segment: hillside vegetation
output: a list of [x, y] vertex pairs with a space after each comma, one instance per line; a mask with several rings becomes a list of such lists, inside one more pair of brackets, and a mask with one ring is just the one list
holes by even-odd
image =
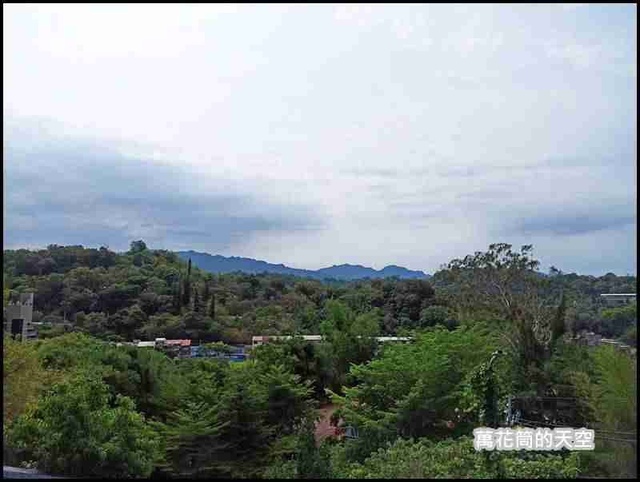
[[[4, 303], [20, 292], [34, 291], [41, 339], [21, 344], [5, 336], [3, 354], [4, 464], [35, 466], [54, 475], [115, 477], [394, 478], [430, 477], [513, 478], [634, 477], [636, 473], [636, 357], [610, 346], [588, 347], [574, 343], [570, 332], [581, 326], [612, 336], [627, 336], [637, 325], [635, 305], [612, 309], [600, 305], [600, 292], [635, 292], [635, 278], [608, 275], [598, 278], [558, 273], [541, 276], [529, 245], [515, 252], [509, 244], [491, 245], [488, 251], [451, 261], [429, 280], [371, 280], [325, 283], [306, 279], [269, 275], [228, 274], [216, 276], [205, 273], [167, 251], [148, 249], [142, 241], [135, 241], [128, 252], [53, 246], [41, 251], [4, 251]], [[532, 420], [539, 426], [564, 423], [596, 429], [595, 452], [521, 452], [477, 453], [472, 446], [472, 429], [481, 426], [503, 426], [508, 399], [516, 397], [555, 396], [576, 399], [572, 419], [562, 419], [557, 413]], [[203, 341], [248, 342], [252, 334], [322, 333], [322, 343], [305, 343], [301, 338], [260, 346], [246, 362], [234, 363], [216, 359], [175, 359], [152, 349], [118, 346], [107, 341], [180, 337]], [[330, 400], [339, 407], [335, 417], [358, 432], [356, 439], [328, 439], [317, 445], [312, 432], [318, 406]], [[378, 345], [372, 337], [382, 334], [411, 334], [411, 344]]]
[[[83, 331], [100, 338], [122, 341], [133, 339], [176, 338], [233, 343], [248, 343], [252, 335], [290, 333], [317, 334], [325, 314], [326, 300], [338, 300], [359, 314], [366, 313], [378, 320], [380, 333], [389, 335], [441, 323], [455, 324], [463, 314], [454, 312], [451, 299], [447, 298], [447, 270], [441, 270], [430, 280], [381, 279], [326, 283], [292, 276], [276, 275], [229, 274], [213, 275], [188, 264], [174, 253], [163, 250], [149, 250], [142, 241], [136, 241], [127, 253], [116, 253], [105, 248], [93, 249], [80, 246], [50, 246], [43, 251], [5, 250], [3, 258], [4, 297], [6, 303], [12, 293], [35, 292], [34, 321], [45, 323], [40, 334], [45, 337], [71, 330]], [[562, 291], [567, 297], [567, 324], [574, 331], [586, 329], [611, 337], [623, 336], [633, 325], [634, 314], [619, 310], [607, 311], [599, 295], [603, 293], [636, 292], [636, 278], [610, 274], [600, 277], [556, 273], [546, 279], [548, 294], [556, 304]], [[440, 289], [441, 296], [436, 296], [435, 287]]]

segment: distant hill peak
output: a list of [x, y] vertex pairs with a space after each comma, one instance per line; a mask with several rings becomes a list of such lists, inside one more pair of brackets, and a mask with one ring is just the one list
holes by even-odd
[[403, 279], [425, 279], [430, 276], [423, 272], [411, 270], [395, 265], [390, 265], [378, 270], [360, 265], [342, 264], [316, 270], [311, 270], [292, 268], [281, 263], [275, 264], [255, 259], [235, 256], [227, 257], [220, 255], [215, 255], [188, 250], [189, 251], [178, 251], [177, 254], [184, 260], [191, 259], [193, 264], [202, 270], [217, 274], [224, 273], [241, 272], [253, 274], [263, 273], [292, 275], [302, 277], [318, 279], [328, 279], [351, 280], [369, 278], [376, 278], [397, 277]]

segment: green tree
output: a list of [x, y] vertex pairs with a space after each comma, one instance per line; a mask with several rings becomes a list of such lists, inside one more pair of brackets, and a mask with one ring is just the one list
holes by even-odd
[[[516, 388], [520, 391], [532, 390], [541, 394], [547, 389], [549, 381], [545, 376], [544, 366], [551, 356], [553, 345], [553, 320], [564, 317], [545, 294], [548, 284], [536, 270], [540, 263], [532, 257], [532, 245], [523, 245], [519, 252], [513, 250], [510, 244], [490, 244], [488, 252], [477, 252], [462, 259], [454, 259], [438, 274], [439, 284], [445, 295], [458, 309], [459, 314], [467, 320], [475, 310], [475, 317], [484, 316], [501, 320], [509, 350], [514, 359]], [[555, 333], [559, 333], [559, 321]]]
[[637, 325], [632, 325], [634, 326], [630, 326], [620, 338], [623, 342], [631, 346], [636, 347], [637, 347]]
[[24, 411], [29, 404], [35, 402], [45, 385], [46, 380], [50, 375], [43, 368], [37, 353], [35, 345], [30, 343], [24, 343], [17, 341], [5, 334], [3, 341], [3, 421], [5, 426]]
[[197, 288], [194, 288], [193, 293], [193, 311], [196, 312], [200, 312], [202, 308], [201, 300], [200, 299]]
[[148, 249], [145, 242], [141, 240], [136, 240], [138, 241], [132, 241], [130, 244], [130, 248], [129, 252], [130, 254], [134, 254], [142, 252]]
[[439, 324], [448, 328], [451, 329], [455, 328], [458, 324], [453, 315], [446, 306], [432, 305], [422, 310], [420, 314], [419, 327], [430, 327]]
[[[264, 471], [278, 440], [293, 434], [304, 418], [308, 416], [310, 408], [308, 397], [310, 390], [298, 377], [277, 366], [263, 366], [253, 361], [237, 365], [227, 365], [223, 378], [217, 378], [208, 390], [197, 389], [198, 399], [190, 401], [167, 422], [164, 429], [168, 456], [166, 466], [170, 473], [179, 476], [237, 477], [259, 477]], [[207, 378], [198, 377], [200, 384]]]
[[551, 326], [551, 341], [552, 345], [555, 345], [556, 341], [563, 336], [566, 331], [566, 314], [567, 308], [566, 297], [564, 292], [562, 292], [560, 304], [553, 319]]
[[630, 304], [620, 307], [611, 308], [603, 310], [601, 315], [602, 321], [601, 331], [604, 335], [612, 337], [619, 337], [631, 326], [637, 325], [637, 303], [630, 303]]
[[361, 461], [373, 450], [398, 437], [428, 437], [439, 439], [470, 431], [471, 427], [458, 422], [464, 408], [464, 394], [468, 376], [481, 363], [487, 360], [496, 345], [484, 327], [459, 328], [451, 332], [442, 327], [436, 328], [420, 335], [411, 344], [387, 346], [380, 356], [366, 364], [353, 366], [349, 373], [353, 385], [344, 389], [345, 397], [334, 396], [334, 401], [341, 405], [339, 412], [347, 424], [355, 426], [360, 434], [360, 438], [349, 445], [350, 457]]
[[488, 460], [485, 454], [474, 451], [471, 439], [464, 437], [459, 439], [435, 442], [423, 439], [415, 441], [399, 439], [374, 453], [363, 463], [335, 465], [340, 469], [333, 476], [337, 478], [431, 479], [444, 478], [513, 478], [517, 479], [530, 478], [576, 478], [580, 471], [580, 461], [575, 453], [570, 455], [524, 454], [504, 452], [491, 454], [494, 460]]
[[636, 358], [611, 346], [598, 346], [593, 353], [595, 371], [594, 375], [585, 385], [584, 393], [589, 399], [593, 407], [596, 421], [593, 425], [596, 430], [596, 451], [582, 454], [590, 476], [616, 478], [637, 478], [637, 455], [636, 451], [637, 437], [637, 364]]
[[148, 476], [160, 454], [159, 438], [145, 422], [143, 417], [135, 411], [134, 403], [127, 397], [110, 395], [107, 386], [95, 376], [84, 373], [54, 385], [49, 393], [17, 419], [8, 429], [7, 444], [20, 453], [22, 460], [35, 460], [39, 469], [49, 473], [69, 476], [142, 477]]
[[212, 292], [211, 297], [209, 304], [209, 309], [208, 313], [209, 317], [213, 320], [215, 320], [216, 312], [216, 305], [215, 294], [213, 293]]

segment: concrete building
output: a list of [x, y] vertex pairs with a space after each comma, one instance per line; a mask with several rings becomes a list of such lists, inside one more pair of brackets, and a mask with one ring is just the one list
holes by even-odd
[[19, 294], [18, 299], [11, 300], [5, 310], [5, 316], [4, 331], [8, 333], [13, 337], [17, 339], [24, 340], [33, 339], [37, 338], [37, 330], [32, 320], [33, 316], [33, 309], [34, 293]]
[[151, 348], [155, 348], [156, 344], [156, 342], [154, 341], [139, 341], [136, 346], [140, 348], [144, 347]]
[[600, 295], [604, 300], [607, 305], [612, 306], [619, 306], [628, 304], [636, 301], [636, 293], [617, 293], [615, 294], [602, 294]]
[[[252, 336], [252, 349], [263, 344], [274, 341], [292, 339], [294, 336], [287, 335], [283, 336]], [[413, 338], [406, 337], [380, 336], [382, 337], [374, 337], [378, 343], [395, 342], [410, 342]], [[305, 341], [318, 342], [322, 341], [322, 335], [296, 335]]]

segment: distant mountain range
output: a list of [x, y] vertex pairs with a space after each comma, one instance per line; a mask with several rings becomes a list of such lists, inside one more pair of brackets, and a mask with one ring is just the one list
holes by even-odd
[[191, 259], [193, 264], [202, 270], [217, 274], [222, 273], [242, 272], [254, 274], [263, 273], [291, 275], [322, 280], [323, 279], [351, 280], [369, 278], [384, 278], [397, 277], [401, 279], [424, 279], [430, 276], [421, 271], [414, 271], [399, 266], [391, 265], [379, 270], [364, 266], [347, 264], [314, 270], [310, 270], [291, 268], [281, 264], [272, 264], [264, 261], [240, 257], [228, 257], [190, 251], [177, 251], [178, 256], [184, 260]]

